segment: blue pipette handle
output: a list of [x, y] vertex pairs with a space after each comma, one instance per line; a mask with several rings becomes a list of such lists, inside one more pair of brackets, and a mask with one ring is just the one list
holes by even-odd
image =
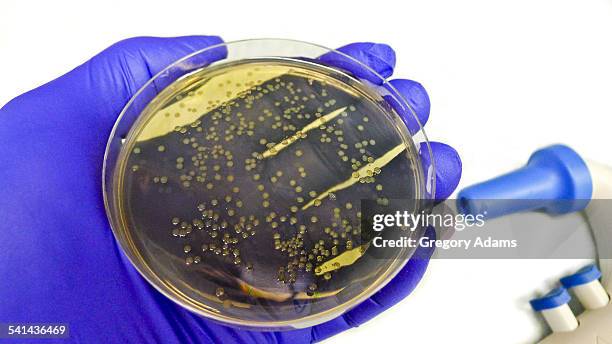
[[581, 210], [585, 208], [590, 201], [593, 189], [591, 175], [585, 162], [575, 151], [565, 145], [554, 145], [534, 152], [524, 167], [498, 177], [466, 188], [458, 194], [458, 209], [465, 214], [484, 214], [488, 219], [523, 211], [540, 210], [553, 214], [562, 214]]

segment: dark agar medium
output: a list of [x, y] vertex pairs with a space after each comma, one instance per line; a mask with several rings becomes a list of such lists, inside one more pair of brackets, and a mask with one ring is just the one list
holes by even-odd
[[313, 62], [287, 58], [261, 58], [227, 62], [197, 70], [183, 76], [159, 92], [140, 114], [123, 143], [113, 170], [112, 203], [116, 213], [113, 228], [131, 260], [154, 286], [181, 305], [216, 320], [246, 327], [285, 329], [309, 326], [338, 316], [383, 286], [403, 265], [412, 252], [406, 248], [398, 248], [392, 259], [378, 259], [368, 254], [373, 248], [361, 227], [360, 201], [366, 199], [382, 204], [391, 199], [412, 199], [415, 210], [423, 196], [419, 156], [403, 123], [379, 94], [362, 82], [344, 73]]

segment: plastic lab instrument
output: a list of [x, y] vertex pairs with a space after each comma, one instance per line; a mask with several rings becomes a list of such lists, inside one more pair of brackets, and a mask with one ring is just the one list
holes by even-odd
[[[544, 339], [542, 343], [558, 344], [563, 343], [612, 343], [612, 309], [609, 296], [612, 291], [612, 263], [610, 259], [612, 251], [612, 211], [607, 206], [608, 202], [598, 202], [594, 200], [612, 199], [612, 168], [584, 159], [569, 147], [561, 145], [556, 145], [536, 151], [524, 167], [501, 176], [469, 187], [461, 191], [458, 196], [458, 208], [465, 213], [485, 213], [488, 219], [523, 211], [537, 210], [553, 214], [563, 214], [583, 210], [592, 230], [599, 258], [599, 269], [595, 266], [590, 266], [560, 280], [561, 286], [542, 297], [531, 301], [532, 308], [543, 316], [553, 333]], [[586, 310], [576, 317], [568, 305], [573, 293]], [[520, 202], [503, 202], [503, 200], [523, 200]]]

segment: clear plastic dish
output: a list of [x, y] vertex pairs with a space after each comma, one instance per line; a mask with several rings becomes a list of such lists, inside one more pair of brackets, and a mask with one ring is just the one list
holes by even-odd
[[[316, 45], [292, 40], [262, 39], [232, 42], [204, 49], [173, 63], [143, 86], [124, 108], [113, 129], [106, 150], [103, 173], [103, 191], [107, 214], [114, 234], [127, 257], [148, 282], [173, 301], [201, 315], [231, 325], [253, 329], [276, 330], [308, 327], [337, 317], [379, 290], [401, 269], [413, 253], [411, 248], [398, 248], [382, 260], [368, 241], [368, 228], [361, 228], [361, 200], [376, 200], [379, 204], [392, 199], [403, 199], [416, 211], [431, 203], [435, 172], [422, 170], [420, 155], [432, 155], [425, 135], [408, 103], [379, 75], [345, 54]], [[362, 68], [361, 78], [317, 59], [323, 55]], [[402, 113], [418, 129], [411, 136], [398, 113]]]

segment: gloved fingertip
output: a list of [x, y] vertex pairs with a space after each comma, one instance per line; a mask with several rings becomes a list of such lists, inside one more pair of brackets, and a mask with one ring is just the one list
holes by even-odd
[[191, 59], [190, 64], [194, 64], [200, 67], [205, 66], [213, 62], [226, 58], [228, 53], [227, 46], [223, 44], [224, 42], [220, 36], [181, 36], [179, 37], [167, 38], [178, 46], [176, 50], [181, 53], [183, 57], [205, 49], [207, 51], [199, 53]]
[[[392, 75], [396, 61], [396, 55], [393, 49], [389, 45], [369, 42], [360, 42], [346, 45], [337, 49], [337, 51], [332, 51], [321, 56], [319, 60], [331, 66], [346, 70], [359, 78], [365, 79], [376, 84], [382, 84], [383, 80], [381, 78], [387, 78]], [[369, 68], [364, 68], [364, 65]]]
[[[430, 99], [424, 87], [419, 83], [411, 80], [403, 79], [393, 79], [383, 86], [391, 93], [383, 97], [397, 112], [411, 134], [414, 134], [421, 130], [428, 120], [430, 112]], [[407, 101], [408, 105], [405, 104]]]
[[391, 76], [394, 70], [396, 63], [396, 53], [389, 45], [381, 43], [355, 43], [355, 46], [346, 46], [349, 47], [348, 51], [354, 50], [357, 53], [354, 55], [360, 56], [359, 50], [363, 49], [363, 62], [383, 77], [387, 78]]
[[[454, 148], [446, 144], [438, 142], [430, 142], [430, 145], [434, 161], [436, 181], [435, 196], [435, 201], [441, 201], [449, 197], [455, 190], [460, 180], [462, 172], [462, 163], [458, 153]], [[427, 171], [431, 166], [431, 157], [425, 143], [422, 143], [419, 152], [424, 170]]]
[[203, 49], [215, 45], [224, 43], [224, 40], [219, 36], [214, 35], [210, 36], [200, 35], [191, 35], [189, 36], [178, 36], [174, 37], [164, 38], [165, 40], [169, 40], [183, 45], [189, 50], [195, 51]]
[[418, 119], [420, 126], [424, 126], [427, 122], [429, 117], [431, 104], [430, 103], [430, 99], [427, 92], [423, 86], [418, 82], [406, 79], [394, 79], [389, 82], [409, 104], [414, 111]]

